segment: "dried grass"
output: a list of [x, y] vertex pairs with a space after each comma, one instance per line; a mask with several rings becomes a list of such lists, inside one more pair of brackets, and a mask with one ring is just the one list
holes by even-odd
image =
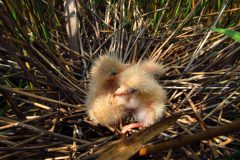
[[[211, 159], [228, 157], [239, 150], [239, 132], [224, 127], [235, 121], [240, 118], [240, 85], [240, 45], [229, 38], [220, 34], [212, 32], [209, 28], [218, 27], [239, 31], [240, 8], [238, 0], [214, 1], [173, 1], [168, 0], [156, 1], [129, 1], [123, 2], [105, 1], [101, 3], [97, 1], [79, 1], [78, 16], [80, 20], [79, 37], [79, 52], [69, 47], [65, 24], [63, 5], [61, 1], [11, 1], [1, 0], [0, 5], [0, 105], [0, 159], [89, 159], [101, 156], [105, 149], [115, 143], [119, 145], [122, 140], [114, 142], [121, 137], [107, 128], [96, 126], [90, 122], [85, 112], [84, 102], [88, 79], [88, 72], [94, 58], [101, 54], [109, 53], [118, 55], [124, 62], [133, 62], [146, 58], [156, 59], [164, 64], [168, 69], [166, 75], [159, 77], [159, 81], [168, 92], [167, 116], [178, 114], [183, 115], [174, 125], [152, 140], [148, 144], [152, 150], [141, 155], [155, 159], [162, 157], [162, 159]], [[198, 139], [193, 146], [185, 144], [174, 150], [170, 147], [166, 150], [160, 147], [166, 141], [173, 141], [177, 137], [195, 136], [200, 131], [208, 131], [215, 128], [219, 130], [218, 134], [203, 138], [209, 140]], [[138, 146], [131, 155], [140, 150]], [[132, 159], [137, 159], [139, 155], [135, 155]], [[139, 135], [147, 131], [140, 131]], [[227, 135], [219, 135], [223, 133]]]

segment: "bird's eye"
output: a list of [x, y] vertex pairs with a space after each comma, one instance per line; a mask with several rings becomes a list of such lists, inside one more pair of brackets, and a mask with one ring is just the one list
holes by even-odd
[[130, 88], [129, 91], [130, 94], [132, 94], [136, 92], [138, 90], [134, 88]]
[[114, 72], [111, 72], [111, 75], [116, 75], [118, 73]]
[[116, 75], [117, 73], [118, 72], [114, 69], [113, 68], [110, 74], [112, 76]]

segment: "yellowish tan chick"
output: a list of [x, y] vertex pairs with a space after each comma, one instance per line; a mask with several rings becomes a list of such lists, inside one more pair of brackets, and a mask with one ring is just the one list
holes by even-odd
[[116, 102], [113, 96], [113, 94], [117, 89], [119, 86], [119, 73], [120, 73], [125, 69], [127, 65], [125, 65], [121, 64], [119, 60], [117, 58], [106, 55], [102, 56], [100, 56], [94, 63], [91, 69], [90, 76], [90, 80], [89, 87], [86, 100], [86, 105], [88, 112], [89, 117], [96, 123], [103, 125], [114, 125], [118, 123], [126, 114], [126, 109], [124, 109], [124, 105], [120, 104]]
[[164, 69], [162, 65], [157, 63], [153, 61], [144, 61], [133, 65], [121, 73], [119, 77], [120, 87], [115, 91], [114, 96], [118, 103], [125, 105], [131, 112], [137, 123], [132, 124], [125, 126], [122, 132], [124, 133], [132, 128], [146, 127], [151, 125], [157, 122], [163, 115], [165, 109], [164, 105], [167, 99], [166, 92], [158, 83], [154, 78], [154, 74], [160, 74], [164, 73]]

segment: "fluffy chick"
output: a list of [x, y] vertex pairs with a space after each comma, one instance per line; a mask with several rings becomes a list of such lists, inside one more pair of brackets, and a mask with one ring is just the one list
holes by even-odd
[[162, 65], [154, 62], [155, 61], [144, 61], [133, 65], [124, 71], [120, 75], [120, 87], [115, 91], [114, 96], [118, 103], [123, 104], [130, 110], [137, 123], [135, 123], [125, 126], [122, 131], [124, 133], [129, 130], [133, 128], [146, 127], [151, 125], [158, 121], [163, 115], [165, 109], [164, 105], [167, 99], [166, 92], [157, 82], [154, 78], [154, 74], [160, 74], [164, 73], [164, 69]]
[[88, 112], [89, 117], [96, 123], [103, 125], [114, 125], [118, 123], [126, 114], [124, 107], [124, 105], [118, 105], [113, 96], [113, 94], [119, 86], [118, 77], [120, 72], [121, 72], [125, 69], [127, 65], [125, 65], [121, 64], [119, 60], [117, 58], [106, 55], [102, 56], [100, 56], [94, 63], [91, 69], [90, 74], [90, 78], [89, 89], [87, 95], [86, 101], [86, 105]]

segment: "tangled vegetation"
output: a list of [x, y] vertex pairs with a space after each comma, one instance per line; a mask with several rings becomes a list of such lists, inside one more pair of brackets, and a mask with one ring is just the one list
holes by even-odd
[[[145, 159], [236, 159], [240, 158], [239, 141], [239, 130], [240, 107], [240, 46], [238, 42], [223, 34], [215, 32], [210, 28], [224, 28], [240, 32], [240, 0], [218, 0], [214, 1], [206, 0], [185, 0], [173, 1], [167, 0], [99, 1], [95, 0], [86, 1], [82, 0], [76, 1], [76, 13], [69, 13], [69, 1], [64, 2], [60, 0], [49, 1], [0, 0], [0, 143], [0, 159], [96, 159], [112, 159], [136, 159], [141, 157]], [[159, 81], [168, 92], [168, 99], [166, 115], [168, 118], [145, 130], [125, 136], [120, 135], [109, 128], [94, 125], [86, 115], [84, 104], [89, 76], [89, 69], [93, 61], [98, 55], [107, 53], [118, 55], [125, 62], [136, 62], [141, 59], [154, 59], [164, 64], [168, 69], [164, 76], [159, 77]], [[72, 17], [76, 19], [76, 24], [70, 21]], [[183, 138], [184, 143], [179, 143], [179, 138]], [[75, 36], [70, 35], [74, 30]], [[166, 142], [173, 143], [168, 146]]]

